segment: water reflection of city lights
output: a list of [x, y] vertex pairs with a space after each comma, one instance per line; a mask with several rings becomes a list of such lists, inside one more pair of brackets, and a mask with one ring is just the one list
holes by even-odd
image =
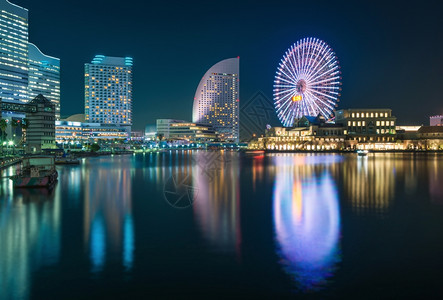
[[[225, 152], [222, 159], [213, 162], [213, 168], [218, 172], [215, 174], [209, 174], [202, 169], [204, 165], [198, 163], [201, 157], [198, 152], [195, 157], [196, 163], [192, 171], [195, 177], [194, 185], [198, 187], [199, 191], [198, 198], [194, 203], [193, 208], [196, 219], [204, 236], [211, 244], [215, 250], [225, 252], [236, 252], [237, 256], [240, 256], [241, 235], [240, 224], [240, 190], [239, 177], [240, 175], [239, 164], [235, 157], [228, 152]], [[229, 160], [229, 164], [224, 162]]]
[[134, 246], [134, 225], [132, 221], [132, 196], [131, 177], [135, 175], [132, 171], [133, 166], [130, 158], [126, 157], [117, 157], [106, 164], [100, 164], [101, 168], [94, 168], [94, 163], [100, 163], [100, 158], [97, 161], [91, 160], [88, 170], [82, 174], [84, 178], [83, 180], [86, 184], [84, 191], [84, 218], [85, 242], [88, 246], [91, 264], [92, 268], [92, 272], [102, 272], [108, 257], [120, 256], [122, 265], [128, 270], [132, 269]]
[[432, 160], [428, 161], [429, 177], [429, 191], [432, 202], [436, 204], [443, 204], [443, 187], [442, 183], [443, 171], [443, 159], [439, 157], [435, 156]]
[[403, 161], [396, 161], [393, 159], [385, 159], [381, 157], [368, 158], [364, 157], [356, 160], [351, 158], [347, 159], [343, 164], [343, 180], [346, 198], [351, 202], [353, 211], [357, 214], [373, 214], [383, 216], [388, 212], [395, 194], [396, 178], [395, 173], [396, 168], [404, 170]]
[[[61, 198], [59, 193], [42, 189], [27, 189], [21, 190], [12, 188], [11, 181], [6, 177], [2, 177], [0, 184], [0, 256], [0, 299], [28, 299], [31, 289], [31, 283], [32, 273], [45, 266], [51, 266], [57, 264], [59, 259], [61, 246]], [[11, 175], [15, 173], [12, 167], [5, 170], [2, 175]]]
[[303, 291], [320, 289], [326, 286], [329, 278], [333, 276], [337, 264], [340, 260], [339, 242], [340, 234], [340, 218], [338, 192], [331, 176], [327, 171], [316, 169], [315, 164], [294, 166], [284, 164], [278, 165], [275, 182], [273, 212], [278, 255], [282, 258], [281, 263], [285, 271], [293, 277], [298, 288]]

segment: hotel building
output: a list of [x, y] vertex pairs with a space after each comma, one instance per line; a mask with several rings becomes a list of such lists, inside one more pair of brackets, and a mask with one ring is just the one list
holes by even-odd
[[86, 122], [90, 123], [113, 124], [123, 126], [130, 132], [132, 123], [132, 68], [133, 62], [132, 58], [109, 57], [101, 55], [97, 55], [90, 63], [85, 64], [85, 116]]
[[232, 142], [239, 142], [239, 58], [231, 58], [219, 62], [210, 68], [205, 74], [199, 84], [195, 94], [193, 109], [193, 123], [197, 123], [211, 125], [219, 135], [220, 139]]
[[43, 54], [34, 44], [30, 43], [28, 44], [29, 54], [29, 83], [28, 88], [29, 98], [31, 99], [41, 94], [55, 105], [56, 120], [60, 120], [60, 59]]

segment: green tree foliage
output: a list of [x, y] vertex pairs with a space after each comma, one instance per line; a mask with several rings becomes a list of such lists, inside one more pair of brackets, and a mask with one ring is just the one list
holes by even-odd
[[96, 152], [100, 150], [100, 146], [96, 143], [95, 143], [91, 145], [90, 148], [92, 152]]

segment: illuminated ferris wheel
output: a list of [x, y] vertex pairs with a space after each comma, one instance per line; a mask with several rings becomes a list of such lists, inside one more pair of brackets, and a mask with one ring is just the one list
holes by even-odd
[[332, 116], [334, 110], [339, 99], [341, 88], [340, 66], [333, 50], [324, 41], [314, 38], [305, 38], [298, 41], [288, 49], [279, 64], [275, 77], [273, 94], [274, 96], [274, 103], [277, 114], [283, 126], [288, 127], [293, 125], [294, 119], [298, 119], [304, 116], [314, 116], [321, 115], [328, 119]]

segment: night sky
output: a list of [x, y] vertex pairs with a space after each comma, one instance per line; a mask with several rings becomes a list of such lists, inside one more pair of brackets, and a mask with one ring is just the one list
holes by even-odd
[[52, 0], [10, 0], [14, 3], [29, 9], [30, 25], [30, 41], [34, 43], [46, 54], [59, 57], [62, 65], [61, 107], [63, 116], [84, 112], [84, 63], [90, 62], [96, 54], [115, 56], [130, 56], [134, 58], [134, 70], [133, 129], [143, 129], [146, 124], [154, 123], [157, 118], [191, 119], [194, 94], [200, 80], [208, 68], [222, 59], [240, 56], [240, 98], [243, 103], [259, 90], [272, 98], [272, 85], [277, 64], [289, 46], [302, 37], [316, 37], [324, 40], [335, 50], [341, 65], [343, 86], [341, 101], [338, 108], [392, 108], [400, 124], [428, 124], [428, 115], [443, 114], [443, 96], [441, 92], [443, 84], [443, 6], [440, 2], [412, 1], [389, 2], [361, 1], [269, 1], [265, 4], [254, 1], [143, 1], [87, 0], [68, 1]]

